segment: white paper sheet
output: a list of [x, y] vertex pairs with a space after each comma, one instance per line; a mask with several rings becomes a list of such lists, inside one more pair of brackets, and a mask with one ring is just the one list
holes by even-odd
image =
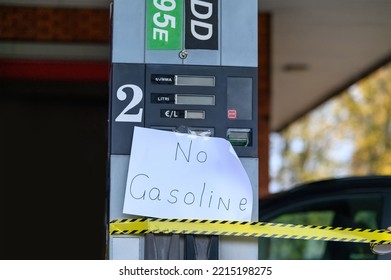
[[239, 159], [230, 143], [225, 139], [214, 137], [205, 137], [145, 128], [135, 127], [130, 158], [123, 211], [126, 214], [163, 218], [209, 219], [226, 220], [250, 221], [252, 208], [252, 189], [250, 181]]

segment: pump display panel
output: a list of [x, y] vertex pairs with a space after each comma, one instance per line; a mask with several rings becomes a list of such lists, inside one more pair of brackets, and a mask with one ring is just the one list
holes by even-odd
[[257, 128], [256, 124], [257, 84], [257, 68], [247, 67], [182, 66], [153, 64], [144, 66], [136, 65], [113, 64], [113, 71], [115, 78], [113, 82], [112, 110], [111, 114], [114, 121], [111, 128], [112, 140], [111, 147], [114, 154], [129, 154], [131, 145], [131, 137], [134, 126], [139, 126], [180, 132], [179, 128], [185, 128], [190, 133], [226, 138], [233, 146], [239, 156], [257, 157]]

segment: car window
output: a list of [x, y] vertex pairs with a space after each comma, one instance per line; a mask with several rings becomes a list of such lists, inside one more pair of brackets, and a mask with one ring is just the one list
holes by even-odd
[[[283, 212], [270, 219], [270, 222], [311, 225], [321, 225], [346, 227], [379, 229], [381, 221], [382, 201], [381, 197], [376, 196], [374, 197], [351, 197], [305, 203], [288, 208]], [[368, 244], [337, 242], [333, 242], [310, 240], [301, 240], [270, 238], [260, 238], [259, 246], [260, 259], [301, 259], [305, 260], [312, 259], [376, 259], [376, 255], [372, 254]]]

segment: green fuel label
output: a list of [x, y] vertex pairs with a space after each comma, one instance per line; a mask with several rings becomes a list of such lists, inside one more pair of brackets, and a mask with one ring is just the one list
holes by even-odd
[[183, 0], [148, 0], [147, 4], [146, 23], [147, 31], [146, 42], [148, 50], [178, 50], [182, 49], [183, 5]]

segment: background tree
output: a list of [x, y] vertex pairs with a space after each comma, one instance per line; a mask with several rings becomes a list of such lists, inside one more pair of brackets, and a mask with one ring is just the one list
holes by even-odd
[[340, 176], [357, 175], [391, 174], [391, 63], [378, 70], [294, 123], [280, 133], [271, 135], [271, 192], [289, 188], [299, 183]]

